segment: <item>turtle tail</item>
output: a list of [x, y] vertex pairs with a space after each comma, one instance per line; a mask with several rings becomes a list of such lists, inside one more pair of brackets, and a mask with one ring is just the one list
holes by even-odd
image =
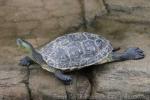
[[120, 47], [116, 47], [111, 51], [115, 52], [121, 49]]

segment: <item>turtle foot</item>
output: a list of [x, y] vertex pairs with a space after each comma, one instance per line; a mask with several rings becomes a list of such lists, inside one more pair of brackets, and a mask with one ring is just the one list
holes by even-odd
[[29, 57], [25, 57], [21, 59], [19, 63], [19, 65], [23, 66], [27, 66], [31, 65], [31, 59]]
[[122, 59], [129, 60], [136, 60], [141, 59], [145, 57], [144, 52], [143, 54], [144, 51], [139, 48], [135, 47], [131, 48], [128, 48], [124, 53], [122, 57], [124, 58]]
[[68, 85], [72, 83], [72, 77], [67, 75], [66, 77], [65, 75], [65, 79], [63, 81], [65, 85]]
[[65, 85], [67, 85], [71, 84], [72, 80], [72, 77], [68, 75], [66, 75], [59, 71], [60, 72], [56, 72], [55, 75], [58, 79], [62, 81]]

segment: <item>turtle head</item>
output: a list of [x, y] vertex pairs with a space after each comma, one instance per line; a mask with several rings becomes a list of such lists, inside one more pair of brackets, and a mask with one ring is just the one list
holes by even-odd
[[21, 48], [28, 52], [32, 52], [33, 48], [33, 46], [28, 42], [22, 39], [18, 38], [16, 41], [17, 45]]

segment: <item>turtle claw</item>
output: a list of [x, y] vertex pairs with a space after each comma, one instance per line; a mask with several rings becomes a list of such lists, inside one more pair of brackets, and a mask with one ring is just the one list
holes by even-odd
[[139, 55], [144, 56], [145, 56], [143, 52], [142, 54], [140, 51]]
[[136, 60], [144, 58], [144, 56], [139, 55], [135, 57], [134, 60]]
[[72, 77], [68, 75], [63, 74], [61, 71], [57, 71], [59, 72], [55, 72], [55, 76], [60, 80], [66, 85], [67, 85], [71, 84], [72, 80]]
[[28, 61], [24, 60], [20, 60], [19, 66], [20, 65], [25, 66], [29, 66], [30, 64]]
[[138, 48], [128, 48], [125, 52], [124, 57], [125, 59], [130, 60], [136, 60], [141, 59], [145, 57], [144, 52], [143, 54], [144, 51]]
[[141, 53], [145, 52], [144, 51], [138, 48], [136, 48], [136, 51]]
[[66, 76], [65, 75], [64, 80], [61, 81], [63, 81], [65, 85], [67, 85], [71, 84], [72, 80], [72, 77], [68, 76]]
[[19, 63], [19, 65], [23, 66], [27, 66], [31, 65], [31, 62], [29, 58], [27, 57], [25, 57], [21, 59]]

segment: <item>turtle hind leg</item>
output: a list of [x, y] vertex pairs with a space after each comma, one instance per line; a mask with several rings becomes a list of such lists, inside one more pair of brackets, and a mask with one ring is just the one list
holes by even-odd
[[112, 54], [112, 61], [118, 61], [131, 60], [136, 60], [144, 58], [145, 54], [144, 56], [143, 50], [142, 50], [138, 48], [132, 47], [133, 48], [128, 48], [127, 50], [122, 53], [118, 53], [114, 52]]
[[58, 70], [60, 71], [56, 71], [54, 74], [58, 79], [64, 82], [64, 84], [69, 85], [71, 83], [72, 79], [72, 77], [68, 75], [65, 75], [62, 71]]
[[25, 66], [29, 66], [34, 63], [35, 63], [32, 59], [27, 56], [23, 58], [22, 58], [19, 63], [19, 65]]

